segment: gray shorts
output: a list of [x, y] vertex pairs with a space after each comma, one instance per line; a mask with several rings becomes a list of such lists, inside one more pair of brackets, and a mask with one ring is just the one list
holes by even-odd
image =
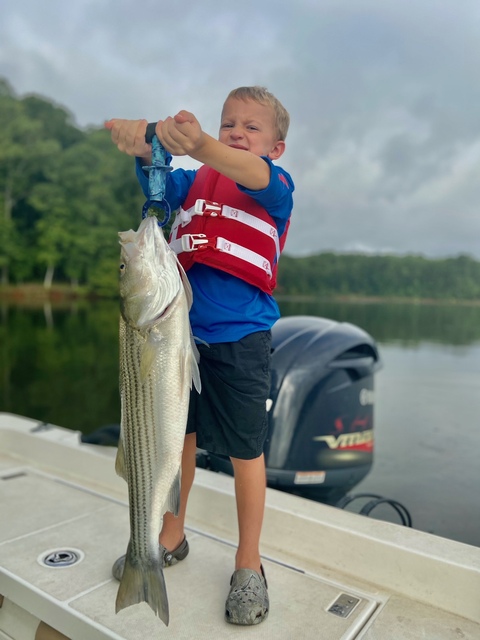
[[199, 395], [194, 388], [191, 393], [187, 429], [187, 433], [197, 432], [197, 446], [212, 453], [243, 459], [254, 459], [262, 454], [268, 426], [266, 404], [270, 390], [271, 331], [262, 331], [248, 335], [239, 341], [198, 346], [200, 353], [200, 361], [199, 365], [202, 385], [202, 391]]

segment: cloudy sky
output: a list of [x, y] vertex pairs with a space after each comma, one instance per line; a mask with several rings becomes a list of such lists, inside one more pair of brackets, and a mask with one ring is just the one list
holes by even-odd
[[110, 117], [159, 119], [185, 108], [195, 113], [206, 131], [216, 136], [221, 106], [230, 88], [260, 83], [276, 94], [291, 114], [292, 122], [281, 164], [291, 173], [296, 185], [294, 215], [286, 252], [302, 256], [325, 250], [412, 253], [435, 257], [468, 253], [480, 259], [480, 0], [242, 0], [68, 0], [2, 0], [0, 7], [0, 77], [6, 77], [17, 94], [37, 93], [70, 110], [78, 126], [99, 125]]

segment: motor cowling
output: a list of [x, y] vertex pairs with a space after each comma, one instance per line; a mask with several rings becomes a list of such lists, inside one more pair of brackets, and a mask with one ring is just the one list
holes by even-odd
[[272, 331], [272, 372], [269, 415], [269, 427], [265, 450], [268, 485], [310, 497], [328, 499], [328, 493], [337, 497], [345, 493], [367, 475], [373, 462], [374, 436], [374, 374], [381, 366], [379, 352], [371, 336], [357, 326], [317, 317], [303, 316], [292, 316], [278, 320]]

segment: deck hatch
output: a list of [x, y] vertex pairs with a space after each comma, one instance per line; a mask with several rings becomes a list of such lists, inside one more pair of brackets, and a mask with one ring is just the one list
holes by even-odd
[[329, 608], [327, 611], [335, 615], [343, 618], [347, 618], [358, 604], [361, 600], [359, 598], [352, 596], [348, 594], [342, 593]]

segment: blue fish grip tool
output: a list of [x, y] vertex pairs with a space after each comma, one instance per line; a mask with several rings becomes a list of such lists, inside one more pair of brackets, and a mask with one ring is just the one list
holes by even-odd
[[172, 170], [172, 167], [166, 164], [166, 150], [160, 142], [155, 134], [155, 128], [157, 123], [148, 123], [145, 136], [146, 143], [152, 143], [152, 165], [143, 167], [149, 173], [149, 195], [142, 209], [142, 219], [146, 218], [150, 209], [156, 208], [162, 211], [163, 215], [163, 219], [158, 221], [159, 226], [163, 227], [169, 222], [171, 215], [171, 209], [169, 203], [165, 200], [166, 178], [166, 173]]

